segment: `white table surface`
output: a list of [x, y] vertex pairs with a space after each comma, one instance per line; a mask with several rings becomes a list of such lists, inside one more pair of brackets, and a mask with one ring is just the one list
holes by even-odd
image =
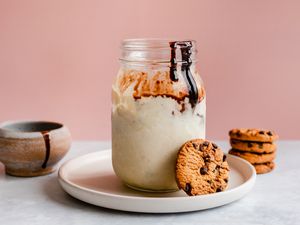
[[[188, 213], [174, 214], [145, 214], [116, 211], [90, 205], [73, 198], [64, 192], [57, 181], [57, 172], [47, 176], [32, 178], [18, 178], [5, 175], [4, 170], [4, 166], [0, 164], [0, 225], [10, 225], [14, 224], [19, 225], [46, 225], [51, 224], [62, 225], [73, 224], [71, 225], [96, 224], [131, 224], [129, 225], [141, 224], [145, 225], [150, 224], [161, 225], [166, 224], [170, 225], [177, 224], [197, 224], [208, 225], [212, 224], [229, 225], [253, 224], [266, 225], [289, 225], [300, 224], [300, 141], [282, 141], [278, 143], [278, 151], [276, 161], [276, 169], [271, 173], [258, 176], [254, 189], [247, 196], [240, 200], [231, 204], [213, 209], [202, 211]], [[110, 147], [110, 142], [74, 142], [70, 151], [63, 161], [91, 152], [102, 150]], [[228, 142], [217, 142], [226, 152], [229, 148]]]

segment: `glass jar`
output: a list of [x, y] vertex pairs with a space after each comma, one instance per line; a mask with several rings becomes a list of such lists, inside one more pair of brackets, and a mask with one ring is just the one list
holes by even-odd
[[202, 80], [196, 70], [196, 42], [191, 40], [183, 41], [175, 41], [156, 39], [131, 39], [122, 41], [122, 57], [120, 58], [121, 66], [112, 89], [112, 162], [115, 173], [124, 183], [133, 188], [141, 190], [162, 192], [178, 190], [175, 178], [175, 167], [177, 152], [186, 141], [197, 138], [205, 138], [206, 103], [205, 92]]

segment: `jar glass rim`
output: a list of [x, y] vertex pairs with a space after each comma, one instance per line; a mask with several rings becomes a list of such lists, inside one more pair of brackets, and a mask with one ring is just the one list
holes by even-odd
[[125, 62], [130, 63], [134, 62], [145, 63], [170, 63], [172, 51], [175, 56], [177, 63], [182, 63], [182, 55], [181, 51], [186, 48], [190, 48], [191, 54], [191, 58], [192, 62], [196, 62], [196, 53], [197, 55], [196, 41], [189, 39], [177, 39], [179, 40], [174, 39], [154, 38], [138, 38], [134, 39], [126, 39], [122, 41], [121, 45], [122, 53], [120, 58], [119, 58], [121, 62]]

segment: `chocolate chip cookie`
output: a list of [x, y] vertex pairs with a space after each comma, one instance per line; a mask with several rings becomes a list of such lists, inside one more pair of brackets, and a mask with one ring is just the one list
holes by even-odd
[[273, 170], [275, 166], [275, 164], [272, 160], [271, 162], [269, 162], [258, 164], [253, 164], [254, 168], [255, 167], [257, 175], [258, 174], [262, 174], [267, 173]]
[[278, 135], [275, 132], [267, 130], [255, 129], [250, 129], [242, 128], [240, 129], [233, 129], [229, 131], [229, 135], [231, 139], [242, 140], [246, 141], [265, 142], [272, 142], [278, 139]]
[[231, 149], [228, 153], [242, 158], [246, 160], [252, 164], [262, 163], [266, 163], [274, 160], [275, 158], [275, 152], [270, 153], [266, 153], [262, 154], [260, 153], [246, 152], [234, 149]]
[[230, 143], [233, 149], [237, 149], [241, 151], [245, 151], [259, 153], [270, 153], [275, 151], [276, 149], [276, 144], [269, 142], [261, 142], [245, 141], [230, 139]]
[[195, 139], [187, 142], [181, 147], [179, 151], [177, 156], [176, 169], [176, 178], [179, 188], [184, 190], [189, 196], [201, 195], [218, 192], [222, 191], [226, 189], [228, 183], [229, 167], [226, 158], [222, 151], [216, 144], [211, 142], [207, 140], [199, 139]]

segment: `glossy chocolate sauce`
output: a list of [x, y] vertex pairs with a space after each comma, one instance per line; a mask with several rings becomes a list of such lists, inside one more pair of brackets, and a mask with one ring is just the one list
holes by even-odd
[[170, 64], [170, 79], [173, 81], [178, 81], [177, 68], [176, 51], [177, 46], [177, 42], [170, 42], [171, 53]]
[[45, 143], [46, 151], [44, 162], [43, 161], [42, 168], [46, 169], [45, 168], [47, 167], [47, 163], [49, 159], [50, 155], [50, 136], [48, 131], [42, 131], [41, 133], [43, 137]]
[[170, 70], [170, 79], [175, 82], [178, 81], [177, 66], [176, 55], [176, 51], [177, 47], [180, 47], [181, 53], [182, 63], [181, 61], [181, 66], [182, 76], [183, 74], [189, 93], [189, 101], [192, 107], [195, 107], [198, 101], [198, 90], [197, 85], [190, 70], [190, 67], [192, 63], [191, 55], [192, 53], [192, 42], [190, 41], [180, 41], [178, 42], [170, 42], [169, 44], [171, 49]]

